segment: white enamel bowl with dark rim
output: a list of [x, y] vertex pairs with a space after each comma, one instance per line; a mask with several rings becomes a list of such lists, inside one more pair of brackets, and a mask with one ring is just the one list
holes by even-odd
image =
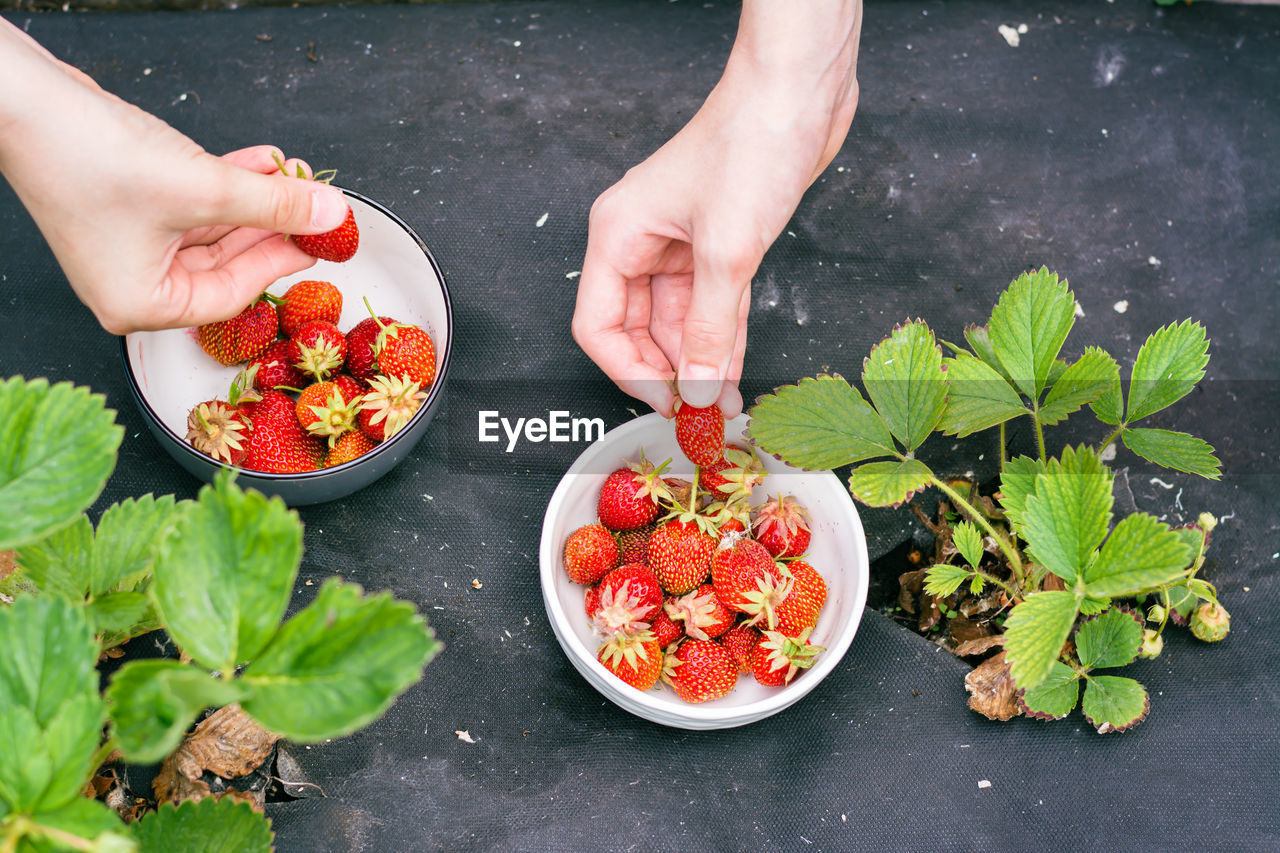
[[[291, 506], [314, 504], [341, 498], [375, 481], [399, 463], [422, 437], [443, 396], [453, 340], [453, 323], [450, 297], [440, 269], [426, 245], [410, 227], [388, 209], [350, 190], [344, 190], [360, 231], [360, 246], [353, 259], [341, 264], [320, 261], [304, 272], [278, 280], [268, 291], [280, 296], [295, 282], [307, 279], [331, 280], [344, 295], [339, 328], [345, 332], [370, 314], [363, 301], [367, 297], [377, 314], [421, 326], [432, 336], [437, 360], [437, 375], [421, 408], [403, 430], [356, 460], [328, 469], [296, 474], [278, 474], [239, 470], [238, 484], [282, 497]], [[224, 466], [192, 448], [185, 440], [187, 415], [194, 404], [210, 399], [225, 399], [231, 382], [240, 367], [224, 367], [201, 351], [192, 328], [153, 332], [136, 332], [121, 339], [129, 387], [153, 435], [179, 464], [195, 476], [208, 482]]]
[[[763, 502], [765, 494], [792, 493], [809, 509], [812, 519], [812, 543], [806, 559], [826, 578], [829, 594], [811, 641], [827, 648], [816, 664], [783, 687], [763, 687], [749, 674], [742, 674], [733, 692], [721, 699], [699, 704], [684, 703], [668, 685], [642, 692], [615, 677], [596, 658], [601, 639], [592, 632], [585, 613], [585, 587], [570, 581], [563, 567], [563, 543], [574, 529], [596, 521], [596, 504], [603, 480], [626, 460], [638, 460], [641, 449], [655, 464], [671, 457], [673, 475], [690, 477], [694, 468], [677, 448], [672, 423], [656, 413], [637, 418], [613, 430], [586, 449], [565, 474], [551, 498], [544, 519], [540, 549], [540, 576], [545, 607], [554, 634], [575, 668], [598, 691], [624, 709], [647, 720], [677, 728], [700, 730], [728, 728], [755, 722], [779, 712], [800, 700], [837, 666], [851, 644], [863, 614], [869, 583], [869, 561], [862, 525], [846, 486], [831, 472], [802, 472], [761, 454], [769, 475], [755, 493], [754, 504]], [[740, 416], [726, 425], [730, 442], [742, 440], [748, 418]]]

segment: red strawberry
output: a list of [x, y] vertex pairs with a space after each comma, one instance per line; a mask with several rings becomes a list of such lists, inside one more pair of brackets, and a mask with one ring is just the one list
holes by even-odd
[[712, 556], [716, 549], [716, 541], [701, 529], [696, 522], [674, 519], [659, 527], [649, 540], [649, 564], [665, 591], [680, 595], [697, 588], [706, 578], [710, 569]]
[[278, 321], [274, 307], [266, 300], [257, 300], [232, 319], [198, 326], [197, 339], [202, 349], [221, 364], [228, 365], [242, 363], [256, 357], [274, 341], [278, 332]]
[[680, 643], [673, 652], [668, 652], [665, 658], [662, 677], [684, 701], [694, 703], [712, 700], [726, 696], [736, 685], [739, 670], [736, 663], [728, 651], [720, 643], [689, 638]]
[[760, 543], [732, 533], [722, 539], [713, 556], [711, 563], [712, 582], [721, 601], [727, 608], [753, 616], [753, 622], [764, 620], [770, 629], [776, 625], [775, 608], [784, 598], [788, 590], [777, 567], [768, 551]]
[[664, 650], [673, 643], [685, 636], [685, 631], [679, 623], [674, 622], [664, 609], [659, 609], [652, 621], [649, 629]]
[[292, 337], [303, 324], [317, 320], [321, 320], [336, 325], [340, 319], [343, 300], [341, 292], [331, 282], [318, 280], [305, 280], [293, 284], [280, 298], [267, 294], [266, 298], [276, 305], [280, 328], [285, 336]]
[[617, 633], [636, 633], [650, 626], [652, 618], [662, 606], [663, 594], [656, 577], [648, 568], [640, 564], [626, 564], [611, 570], [601, 581], [598, 587], [598, 605], [595, 611], [588, 611], [596, 630], [604, 636]]
[[609, 531], [599, 524], [583, 525], [571, 533], [566, 541], [564, 549], [564, 562], [567, 573], [574, 582], [584, 584], [594, 584], [616, 566], [618, 552], [616, 543]]
[[318, 381], [324, 381], [341, 370], [345, 363], [347, 350], [345, 338], [334, 324], [321, 320], [301, 324], [292, 337], [291, 361], [302, 372]]
[[212, 400], [195, 405], [187, 418], [188, 431], [186, 439], [196, 450], [217, 460], [233, 466], [241, 464], [251, 432], [251, 423], [238, 408], [224, 401]]
[[374, 345], [383, 326], [394, 325], [397, 321], [389, 317], [368, 317], [357, 324], [346, 334], [348, 348], [347, 369], [357, 379], [367, 382], [378, 374]]
[[827, 584], [820, 574], [808, 563], [802, 560], [794, 560], [784, 565], [783, 572], [791, 574], [791, 590], [784, 600], [776, 606], [777, 623], [776, 628], [778, 632], [790, 637], [798, 636], [801, 631], [815, 626], [828, 594]]
[[369, 388], [361, 398], [358, 419], [359, 428], [373, 441], [382, 441], [391, 437], [405, 427], [421, 407], [427, 396], [425, 392], [420, 391], [417, 383], [406, 382], [398, 378], [377, 376], [369, 383]]
[[296, 412], [299, 423], [310, 433], [318, 437], [327, 438], [329, 447], [333, 448], [339, 437], [356, 429], [358, 392], [355, 399], [349, 401], [341, 386], [333, 380], [311, 384], [301, 392], [296, 403]]
[[736, 614], [720, 603], [711, 584], [703, 584], [694, 591], [679, 597], [664, 605], [664, 610], [673, 621], [683, 625], [685, 634], [695, 639], [706, 640], [721, 636], [733, 626]]
[[612, 530], [620, 531], [643, 527], [656, 520], [661, 511], [659, 500], [668, 493], [666, 484], [660, 476], [667, 463], [656, 467], [641, 455], [640, 462], [631, 463], [610, 473], [603, 484], [597, 504], [597, 513], [601, 523]]
[[725, 424], [723, 414], [717, 405], [704, 408], [697, 408], [681, 402], [677, 403], [675, 418], [675, 431], [677, 442], [687, 458], [696, 465], [713, 465], [725, 456]]
[[252, 386], [261, 391], [280, 388], [290, 388], [295, 389], [303, 387], [307, 381], [303, 374], [293, 363], [293, 342], [288, 340], [278, 340], [273, 342], [249, 363], [250, 370], [256, 367]]
[[350, 260], [357, 251], [359, 243], [359, 230], [352, 211], [349, 206], [344, 222], [336, 229], [316, 235], [294, 235], [293, 238], [297, 246], [310, 256], [323, 260], [339, 263]]
[[808, 511], [792, 496], [784, 495], [767, 501], [757, 509], [753, 522], [753, 536], [765, 546], [776, 559], [802, 556], [808, 548], [811, 536], [808, 519]]
[[759, 458], [750, 450], [739, 445], [727, 445], [720, 459], [699, 469], [699, 483], [702, 489], [720, 501], [746, 500], [754, 487], [760, 484], [767, 475]]
[[241, 408], [250, 418], [253, 428], [242, 466], [255, 471], [278, 473], [295, 473], [317, 470], [323, 458], [323, 443], [306, 432], [297, 419], [295, 401], [281, 391], [269, 390], [262, 393], [262, 400], [242, 404]]
[[600, 585], [598, 584], [588, 587], [585, 592], [584, 601], [586, 614], [589, 621], [593, 621], [595, 614], [599, 609], [600, 605]]
[[766, 631], [762, 640], [754, 647], [749, 659], [749, 668], [758, 682], [767, 686], [781, 686], [791, 681], [800, 669], [811, 667], [824, 648], [808, 642], [810, 629], [806, 629], [799, 636], [792, 638], [775, 631]]
[[664, 659], [662, 649], [652, 634], [646, 631], [636, 635], [617, 634], [601, 647], [598, 653], [599, 661], [615, 675], [630, 685], [642, 691], [652, 689], [663, 669]]
[[620, 553], [619, 560], [620, 564], [638, 563], [647, 565], [648, 559], [648, 542], [657, 525], [650, 524], [642, 527], [621, 531], [616, 534]]
[[738, 664], [740, 671], [745, 672], [750, 671], [749, 659], [751, 654], [755, 648], [763, 639], [763, 635], [754, 627], [741, 622], [732, 628], [718, 639]]
[[358, 430], [343, 434], [326, 453], [323, 463], [324, 468], [334, 467], [353, 460], [373, 449], [377, 444]]
[[424, 388], [434, 381], [436, 370], [434, 345], [429, 334], [419, 326], [402, 323], [382, 326], [374, 345], [374, 351], [379, 373], [417, 383]]

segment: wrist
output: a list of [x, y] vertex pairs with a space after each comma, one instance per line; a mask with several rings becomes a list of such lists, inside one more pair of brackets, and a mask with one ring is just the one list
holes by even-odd
[[833, 101], [847, 95], [854, 85], [862, 15], [862, 0], [804, 0], [800, 3], [782, 3], [775, 0], [744, 0], [738, 31], [726, 72], [750, 78], [754, 85], [787, 90], [793, 100], [800, 93], [819, 95]]

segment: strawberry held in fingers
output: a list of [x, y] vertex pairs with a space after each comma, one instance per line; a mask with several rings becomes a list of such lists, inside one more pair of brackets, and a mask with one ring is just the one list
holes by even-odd
[[723, 414], [717, 405], [704, 408], [697, 408], [678, 400], [675, 418], [675, 431], [677, 442], [687, 458], [696, 465], [713, 465], [723, 458], [725, 450], [725, 422]]
[[[300, 249], [310, 256], [323, 260], [339, 263], [349, 260], [356, 253], [359, 243], [359, 232], [353, 213], [349, 206], [343, 223], [337, 228], [317, 235], [293, 235], [293, 240]], [[336, 171], [328, 170], [317, 173], [310, 178], [300, 165], [294, 177], [305, 180], [312, 180], [323, 183], [329, 183], [336, 175]], [[283, 161], [277, 156], [276, 161], [282, 173], [289, 175]]]
[[258, 300], [231, 319], [202, 325], [197, 328], [197, 339], [202, 349], [221, 364], [227, 366], [242, 363], [256, 357], [274, 341], [278, 332], [278, 320], [275, 308], [266, 300]]

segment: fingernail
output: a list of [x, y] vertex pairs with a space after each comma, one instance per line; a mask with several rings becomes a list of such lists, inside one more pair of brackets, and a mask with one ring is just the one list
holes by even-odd
[[330, 188], [317, 186], [311, 189], [312, 200], [310, 225], [319, 229], [331, 230], [341, 225], [345, 218], [348, 207], [340, 193]]
[[692, 406], [702, 408], [712, 405], [719, 399], [722, 382], [720, 371], [715, 367], [703, 364], [689, 363], [679, 372], [678, 389], [682, 400]]

